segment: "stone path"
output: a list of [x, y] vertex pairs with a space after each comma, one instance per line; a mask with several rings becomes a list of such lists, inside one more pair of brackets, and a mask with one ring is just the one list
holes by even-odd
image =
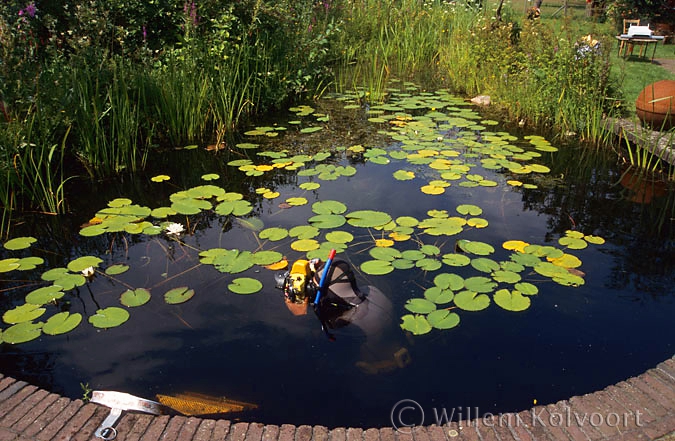
[[[390, 427], [380, 428], [328, 428], [321, 426], [267, 425], [263, 424], [167, 415], [154, 416], [126, 411], [116, 426], [118, 433], [115, 441], [411, 441], [675, 441], [675, 356], [642, 374], [593, 393], [515, 413], [481, 417], [470, 421], [454, 422], [448, 425], [419, 427], [396, 430]], [[0, 375], [0, 441], [75, 441], [96, 440], [94, 433], [110, 411], [107, 407], [62, 397], [21, 381]]]

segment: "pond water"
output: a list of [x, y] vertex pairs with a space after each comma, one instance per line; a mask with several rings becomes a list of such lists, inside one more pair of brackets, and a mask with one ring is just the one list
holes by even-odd
[[[371, 427], [390, 426], [392, 407], [401, 400], [415, 400], [425, 412], [425, 424], [435, 423], [434, 414], [444, 410], [455, 417], [520, 410], [597, 390], [640, 373], [674, 354], [672, 323], [674, 300], [673, 193], [655, 184], [633, 185], [612, 156], [570, 145], [558, 150], [542, 138], [504, 129], [455, 98], [441, 92], [393, 94], [391, 105], [364, 109], [344, 99], [328, 99], [258, 123], [235, 145], [219, 151], [180, 149], [153, 157], [149, 173], [71, 190], [71, 216], [25, 222], [15, 231], [39, 239], [27, 249], [2, 251], [1, 259], [36, 256], [45, 260], [33, 270], [3, 272], [2, 312], [22, 306], [30, 292], [53, 283], [39, 279], [47, 270], [66, 267], [81, 256], [95, 256], [96, 276], [43, 307], [42, 323], [59, 311], [82, 314], [82, 324], [62, 335], [45, 335], [20, 344], [0, 343], [1, 372], [76, 399], [83, 395], [82, 383], [95, 390], [117, 390], [153, 400], [157, 394], [199, 393], [255, 403], [258, 408], [228, 415], [245, 421]], [[336, 341], [329, 341], [312, 311], [299, 317], [291, 314], [273, 278], [284, 271], [230, 259], [232, 253], [272, 251], [292, 262], [305, 256], [325, 258], [330, 248], [337, 248], [337, 258], [350, 262], [364, 291], [382, 293], [391, 310], [372, 319], [373, 330], [350, 325], [332, 331]], [[108, 329], [93, 327], [88, 318], [111, 306], [129, 311], [128, 321]], [[124, 307], [119, 299], [126, 290], [142, 288], [152, 295], [147, 305]], [[175, 237], [158, 228], [134, 231], [142, 218], [158, 226], [167, 221], [180, 223], [186, 230]], [[136, 218], [114, 227], [102, 216], [131, 206]], [[168, 304], [163, 295], [177, 286], [195, 291], [184, 303]], [[460, 276], [461, 288], [428, 290], [444, 283], [442, 273]], [[248, 289], [254, 279], [263, 284], [248, 295], [237, 294], [236, 278]], [[393, 354], [407, 350], [410, 364], [398, 366]], [[172, 207], [180, 212], [160, 217], [158, 207]], [[124, 273], [104, 274], [115, 265], [130, 266]], [[428, 305], [442, 313], [444, 320], [433, 321]], [[261, 252], [259, 261], [280, 260]]]

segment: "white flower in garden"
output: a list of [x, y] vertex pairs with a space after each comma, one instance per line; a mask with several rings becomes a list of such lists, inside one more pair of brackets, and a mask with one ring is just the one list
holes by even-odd
[[91, 266], [82, 270], [82, 275], [87, 278], [89, 278], [93, 277], [95, 271], [93, 267]]
[[178, 223], [171, 223], [167, 225], [166, 229], [166, 233], [169, 235], [173, 235], [177, 236], [184, 232], [184, 228], [182, 224]]

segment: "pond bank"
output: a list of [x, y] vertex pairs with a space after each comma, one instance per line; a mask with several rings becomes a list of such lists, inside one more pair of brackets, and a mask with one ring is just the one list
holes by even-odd
[[[125, 412], [115, 427], [118, 432], [116, 440], [162, 441], [208, 441], [213, 440], [242, 441], [447, 441], [462, 440], [485, 441], [489, 440], [504, 441], [546, 440], [553, 441], [650, 440], [669, 441], [675, 438], [675, 356], [640, 375], [607, 387], [600, 391], [515, 413], [507, 413], [490, 420], [489, 416], [442, 426], [433, 425], [415, 428], [412, 434], [407, 430], [397, 431], [391, 427], [379, 428], [329, 428], [322, 426], [267, 425], [263, 424], [167, 415], [158, 416], [129, 412]], [[109, 413], [108, 407], [62, 397], [24, 382], [0, 375], [0, 441], [96, 440], [94, 433]]]
[[633, 120], [609, 118], [605, 122], [605, 128], [618, 136], [621, 140], [625, 139], [630, 143], [637, 146], [638, 148], [645, 149], [652, 153], [657, 158], [659, 158], [671, 165], [675, 165], [675, 136], [666, 132], [653, 131], [640, 125]]

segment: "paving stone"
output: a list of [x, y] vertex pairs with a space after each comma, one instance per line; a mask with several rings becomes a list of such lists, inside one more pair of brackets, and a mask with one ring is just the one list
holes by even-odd
[[168, 422], [160, 435], [160, 439], [163, 441], [177, 441], [178, 435], [184, 424], [187, 420], [187, 418], [183, 416], [174, 416], [169, 418]]
[[[80, 405], [80, 406], [75, 413], [59, 431], [55, 436], [48, 441], [69, 441], [75, 436], [95, 413], [97, 406], [92, 404], [82, 405], [81, 400], [79, 403], [75, 402]], [[60, 414], [59, 416], [56, 418], [60, 418]]]
[[58, 394], [49, 394], [44, 398], [31, 408], [28, 412], [12, 425], [12, 428], [19, 433], [23, 432], [24, 430], [38, 418], [56, 401], [61, 398]]
[[328, 441], [329, 435], [329, 431], [327, 427], [318, 425], [313, 427], [312, 440], [315, 441]]
[[666, 373], [669, 377], [675, 380], [675, 358], [671, 358], [671, 359], [665, 361], [657, 365], [657, 369], [659, 369]]
[[194, 441], [196, 432], [202, 420], [200, 418], [192, 417], [188, 417], [181, 428], [178, 434], [177, 441]]
[[280, 427], [278, 440], [281, 441], [295, 441], [295, 432], [296, 428], [294, 425], [288, 424], [284, 424]]
[[655, 370], [649, 370], [638, 377], [651, 387], [655, 391], [665, 399], [669, 405], [669, 408], [675, 408], [675, 391], [667, 381], [662, 380], [658, 374], [653, 371]]
[[670, 415], [662, 418], [652, 423], [645, 425], [641, 430], [651, 439], [655, 439], [659, 437], [663, 436], [672, 432], [675, 427], [675, 414], [671, 413]]
[[[87, 441], [95, 438], [95, 433], [99, 426], [109, 413], [107, 409], [103, 408], [100, 406], [94, 406], [94, 412], [91, 417], [87, 420], [72, 438], [70, 441]], [[121, 424], [121, 421], [117, 422]]]
[[4, 414], [0, 411], [0, 415], [4, 415], [4, 417], [0, 417], [0, 427], [10, 427], [17, 422], [49, 395], [48, 391], [42, 389], [38, 389], [33, 393], [19, 403], [10, 411]]
[[[605, 389], [609, 395], [613, 397], [615, 401], [623, 406], [630, 415], [633, 426], [637, 426], [639, 421], [639, 415], [643, 417], [643, 422], [653, 421], [656, 417], [651, 410], [641, 403], [640, 403], [639, 399], [630, 394], [626, 389], [613, 385], [612, 385]], [[646, 403], [652, 405], [653, 401]]]
[[479, 434], [479, 437], [484, 441], [499, 441], [496, 433], [494, 429], [491, 425], [486, 424], [485, 418], [476, 418], [473, 422], [475, 426], [476, 430]]
[[139, 439], [141, 441], [158, 441], [168, 423], [170, 418], [168, 415], [156, 416], [155, 417], [148, 415], [152, 419], [145, 431]]
[[[61, 397], [56, 400], [43, 412], [35, 417], [31, 423], [26, 428], [22, 430], [22, 435], [28, 437], [32, 437], [41, 431], [51, 422], [69, 405], [71, 401], [65, 397]], [[30, 415], [34, 415], [32, 411]]]
[[230, 420], [217, 420], [215, 425], [211, 439], [215, 441], [221, 441], [225, 440], [227, 436], [231, 426]]
[[296, 428], [296, 432], [295, 439], [297, 441], [311, 441], [312, 437], [312, 427], [308, 425], [301, 425]]
[[481, 441], [475, 426], [472, 421], [461, 421], [458, 425], [459, 439], [462, 441]]
[[653, 369], [649, 371], [658, 378], [670, 388], [670, 390], [671, 390], [675, 392], [675, 378], [672, 377], [666, 372], [661, 369]]
[[195, 431], [192, 441], [207, 441], [211, 440], [211, 437], [216, 421], [212, 419], [200, 419], [198, 426]]
[[634, 430], [632, 431], [626, 432], [607, 439], [606, 441], [652, 441], [642, 431], [638, 430]]
[[426, 427], [421, 426], [419, 427], [415, 427], [411, 432], [412, 438], [413, 436], [414, 441], [430, 441], [430, 437]]
[[[329, 441], [346, 441], [346, 429], [344, 428], [333, 428], [329, 433]], [[286, 441], [288, 440], [284, 440], [280, 437], [279, 441]]]
[[492, 429], [494, 430], [499, 440], [504, 441], [516, 441], [514, 436], [509, 427], [508, 419], [500, 418], [504, 415], [498, 415], [493, 418], [493, 421], [487, 420], [483, 422], [487, 425], [491, 424]]
[[554, 404], [548, 405], [547, 408], [550, 413], [556, 413], [560, 414], [563, 420], [562, 427], [563, 430], [570, 440], [577, 441], [588, 441], [589, 439], [577, 424], [576, 420], [572, 418], [570, 405], [565, 401], [561, 401]]
[[634, 377], [627, 380], [628, 383], [631, 384], [644, 393], [651, 399], [657, 402], [658, 404], [666, 409], [670, 409], [673, 407], [666, 398], [656, 391], [647, 383], [643, 379], [639, 377]]
[[[266, 425], [264, 429], [262, 437], [262, 441], [277, 441], [279, 434], [279, 430], [280, 432], [279, 426], [273, 425]], [[327, 438], [327, 431], [326, 433], [326, 440]]]
[[587, 395], [583, 396], [576, 396], [569, 399], [568, 403], [571, 419], [588, 438], [592, 441], [600, 440], [605, 436], [602, 431], [592, 425], [590, 421], [591, 415], [597, 412]]
[[378, 429], [374, 428], [370, 428], [366, 430], [365, 429], [363, 436], [364, 441], [380, 441], [380, 433]]
[[13, 441], [17, 439], [18, 438], [18, 434], [6, 428], [0, 427], [0, 441]]
[[[245, 441], [261, 441], [264, 429], [264, 424], [258, 423], [250, 423], [247, 430], [246, 434]], [[306, 426], [309, 430], [309, 438], [307, 438], [307, 441], [310, 441], [311, 437], [311, 426]]]
[[[135, 419], [133, 425], [127, 433], [121, 430], [119, 423], [116, 427], [118, 431], [118, 438], [120, 435], [125, 436], [125, 441], [139, 441], [155, 418], [151, 415], [145, 414], [133, 414]], [[124, 415], [122, 421], [123, 422], [126, 415]]]
[[533, 435], [529, 431], [526, 427], [524, 422], [519, 414], [512, 414], [513, 418], [508, 426], [516, 438], [521, 441], [536, 441]]
[[239, 422], [232, 425], [229, 432], [228, 441], [244, 441], [246, 437], [246, 433], [248, 429], [249, 424], [244, 422]]
[[[640, 389], [633, 384], [627, 381], [623, 381], [616, 384], [616, 386], [624, 390], [637, 400], [635, 401], [650, 414], [656, 417], [659, 417], [668, 413], [668, 409], [664, 407]], [[635, 412], [636, 418], [641, 415]]]
[[3, 391], [9, 386], [14, 383], [16, 383], [15, 379], [11, 377], [3, 377], [0, 381], [0, 400], [3, 399]]
[[427, 429], [428, 434], [431, 441], [445, 441], [457, 439], [458, 433], [456, 422], [455, 425], [447, 424], [441, 427], [436, 425], [429, 426]]
[[380, 434], [380, 440], [383, 441], [396, 441], [396, 434], [392, 427], [386, 427], [379, 430]]
[[346, 441], [362, 441], [363, 437], [363, 429], [359, 428], [348, 428], [346, 431]]
[[[0, 403], [3, 403], [8, 400], [26, 386], [29, 384], [22, 381], [14, 381], [7, 385], [0, 393]], [[0, 409], [0, 415], [4, 414]]]
[[[132, 413], [123, 413], [115, 426], [117, 433], [116, 441], [129, 441], [129, 435], [137, 421], [138, 417], [138, 414]], [[96, 427], [94, 429], [94, 433], [96, 432], [109, 413], [109, 408], [100, 405], [97, 411], [101, 411], [103, 414], [96, 423]], [[136, 441], [139, 437], [138, 435], [135, 439]], [[96, 438], [94, 439], [98, 440], [100, 439]]]
[[50, 423], [36, 434], [35, 439], [39, 441], [52, 441], [56, 435], [78, 411], [82, 406], [82, 400], [75, 400], [74, 401], [70, 401], [66, 407], [52, 419]]

